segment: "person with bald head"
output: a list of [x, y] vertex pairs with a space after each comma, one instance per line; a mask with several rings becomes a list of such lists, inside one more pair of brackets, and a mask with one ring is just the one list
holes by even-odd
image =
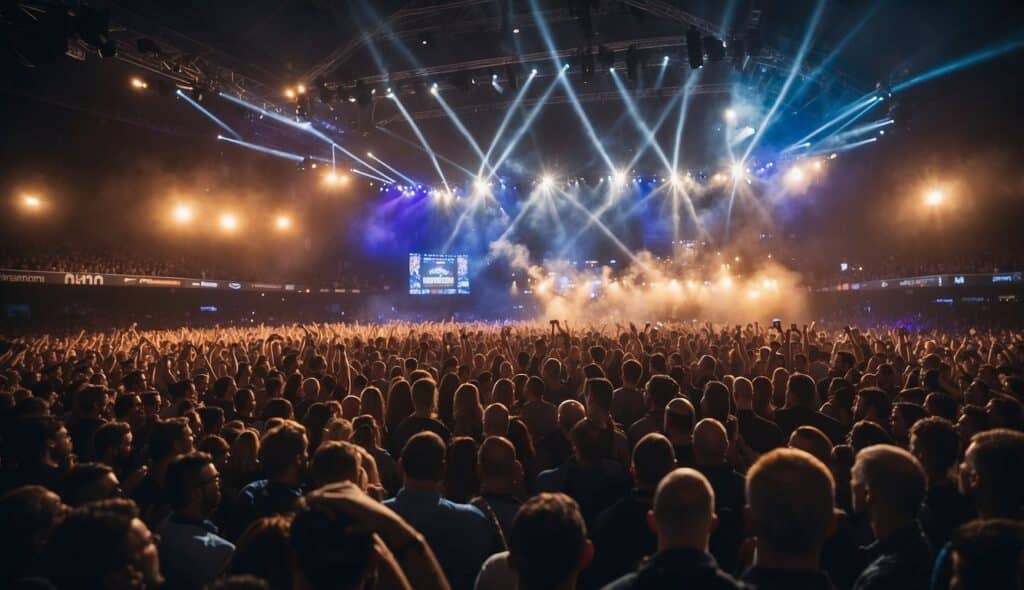
[[718, 590], [733, 590], [746, 587], [719, 568], [715, 558], [708, 552], [710, 536], [719, 522], [715, 514], [715, 495], [711, 485], [700, 472], [687, 468], [679, 468], [665, 476], [656, 488], [651, 511], [647, 515], [648, 524], [657, 537], [657, 552], [635, 572], [625, 575], [606, 587], [605, 590], [626, 590], [654, 588], [688, 588]]
[[895, 588], [903, 590], [927, 590], [935, 554], [918, 521], [918, 513], [926, 492], [926, 475], [918, 460], [906, 450], [892, 445], [875, 445], [858, 452], [852, 472], [851, 482], [854, 511], [866, 515], [876, 541], [866, 548], [869, 564], [854, 583], [854, 590], [877, 590]]
[[780, 428], [774, 423], [754, 413], [754, 390], [752, 382], [744, 377], [737, 377], [733, 384], [733, 401], [740, 435], [747, 444], [756, 452], [761, 454], [784, 445], [784, 439]]
[[537, 446], [538, 454], [538, 463], [541, 470], [553, 468], [563, 464], [572, 455], [571, 431], [575, 424], [584, 418], [586, 414], [585, 408], [578, 400], [566, 400], [557, 407], [557, 428], [540, 440]]
[[484, 437], [498, 436], [501, 437], [507, 436], [508, 432], [510, 417], [509, 411], [505, 405], [500, 403], [492, 403], [487, 406], [483, 414], [483, 433]]
[[743, 538], [743, 508], [745, 504], [744, 485], [744, 477], [734, 470], [727, 460], [729, 445], [728, 435], [722, 423], [713, 418], [704, 418], [694, 427], [693, 444], [698, 471], [709, 481], [715, 493], [716, 501], [716, 513], [720, 523], [711, 540], [711, 552], [726, 571], [733, 571], [739, 547]]
[[588, 587], [599, 587], [630, 571], [634, 571], [642, 558], [656, 552], [656, 538], [647, 524], [646, 516], [651, 508], [655, 489], [662, 478], [677, 466], [672, 446], [666, 437], [657, 433], [651, 433], [642, 438], [633, 450], [630, 472], [634, 481], [634, 487], [629, 493], [598, 516], [591, 535], [595, 548], [595, 558], [593, 564], [584, 574], [584, 585]]
[[675, 452], [677, 464], [682, 467], [696, 467], [696, 458], [694, 454], [692, 434], [695, 421], [695, 410], [691, 402], [684, 397], [678, 397], [671, 400], [666, 407], [664, 419], [664, 433], [671, 443]]
[[477, 467], [481, 483], [480, 494], [469, 502], [480, 509], [496, 526], [496, 532], [504, 545], [514, 517], [522, 502], [519, 493], [523, 482], [524, 470], [522, 464], [518, 461], [514, 445], [506, 438], [498, 436], [490, 436], [480, 445], [477, 455]]
[[746, 516], [751, 534], [756, 538], [756, 554], [754, 565], [743, 576], [743, 581], [753, 584], [759, 590], [832, 589], [833, 585], [828, 575], [820, 567], [821, 550], [835, 524], [834, 507], [835, 486], [832, 475], [825, 465], [808, 453], [794, 449], [776, 449], [760, 457], [749, 470], [746, 481]]

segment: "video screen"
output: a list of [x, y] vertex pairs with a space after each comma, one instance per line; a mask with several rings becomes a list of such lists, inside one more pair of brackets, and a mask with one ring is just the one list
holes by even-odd
[[465, 295], [470, 293], [468, 255], [430, 254], [411, 253], [409, 257], [409, 293], [413, 295]]

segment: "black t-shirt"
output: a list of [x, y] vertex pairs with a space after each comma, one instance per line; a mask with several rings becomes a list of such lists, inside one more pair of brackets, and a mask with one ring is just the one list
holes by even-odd
[[450, 432], [446, 426], [438, 420], [431, 418], [423, 418], [412, 415], [400, 422], [390, 436], [390, 440], [389, 451], [393, 457], [400, 457], [401, 451], [411, 437], [421, 432], [428, 431], [433, 432], [442, 438], [446, 445], [450, 442], [451, 436]]

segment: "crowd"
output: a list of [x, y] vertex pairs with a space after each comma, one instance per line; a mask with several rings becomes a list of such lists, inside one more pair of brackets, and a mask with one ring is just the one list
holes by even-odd
[[481, 590], [602, 588], [995, 590], [1024, 588], [1024, 333], [1005, 329], [868, 330], [749, 324], [570, 325], [552, 320], [550, 324], [320, 324], [150, 331], [140, 329], [0, 339], [0, 588], [108, 589], [191, 588], [303, 590], [377, 588]]

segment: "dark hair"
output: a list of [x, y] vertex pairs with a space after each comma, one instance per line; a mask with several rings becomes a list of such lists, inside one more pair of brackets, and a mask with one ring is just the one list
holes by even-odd
[[353, 533], [349, 529], [357, 523], [343, 512], [323, 507], [313, 498], [308, 497], [300, 500], [290, 530], [290, 544], [301, 574], [312, 590], [326, 590], [353, 589], [360, 588], [374, 551], [372, 534], [364, 532]]
[[952, 397], [947, 394], [939, 392], [934, 392], [928, 394], [925, 400], [925, 407], [931, 415], [942, 417], [952, 422], [957, 420], [958, 403]]
[[857, 395], [860, 400], [862, 405], [874, 409], [878, 416], [887, 421], [890, 415], [890, 403], [888, 399], [888, 394], [882, 389], [875, 387], [867, 387], [858, 391]]
[[714, 418], [724, 425], [727, 423], [730, 412], [730, 395], [729, 390], [723, 382], [712, 380], [705, 384], [701, 401], [701, 416], [707, 418]]
[[611, 411], [614, 388], [611, 382], [607, 379], [602, 377], [591, 378], [586, 381], [587, 395], [587, 401], [606, 412]]
[[640, 362], [633, 359], [629, 359], [622, 364], [622, 377], [624, 381], [635, 383], [639, 382], [643, 373], [643, 368]]
[[101, 494], [97, 486], [102, 480], [113, 473], [113, 469], [109, 466], [101, 463], [91, 462], [86, 462], [73, 465], [64, 476], [60, 486], [60, 495], [65, 504], [74, 507], [80, 506], [89, 502], [108, 499], [108, 497]]
[[197, 409], [202, 425], [204, 433], [211, 434], [216, 434], [223, 427], [225, 420], [225, 413], [223, 408], [218, 406], [203, 406]]
[[55, 418], [48, 416], [22, 418], [18, 420], [13, 431], [13, 435], [8, 440], [14, 455], [19, 462], [33, 463], [39, 460], [46, 452], [48, 442], [56, 439], [58, 433], [63, 426], [61, 422]]
[[583, 418], [572, 428], [571, 435], [572, 442], [580, 464], [591, 465], [600, 461], [605, 455], [606, 444], [605, 437], [605, 430], [588, 418]]
[[248, 574], [267, 580], [274, 589], [287, 589], [292, 587], [292, 577], [289, 544], [291, 521], [291, 515], [277, 515], [257, 519], [248, 526], [238, 539], [229, 569], [230, 574]]
[[787, 383], [787, 391], [792, 394], [793, 398], [798, 405], [809, 407], [814, 405], [816, 398], [816, 386], [814, 381], [810, 376], [800, 373], [795, 373], [789, 376]]
[[928, 474], [945, 474], [954, 466], [959, 455], [960, 442], [954, 426], [950, 421], [940, 417], [926, 417], [915, 422], [910, 431], [911, 450], [922, 464]]
[[949, 548], [956, 553], [954, 574], [960, 583], [959, 587], [967, 589], [1012, 590], [1020, 588], [1021, 570], [1021, 557], [1024, 552], [1024, 523], [1010, 519], [971, 520], [953, 532]]
[[103, 458], [109, 450], [119, 447], [125, 436], [131, 432], [130, 427], [127, 423], [112, 421], [103, 424], [94, 432], [92, 442], [95, 458]]
[[442, 480], [445, 468], [445, 459], [446, 451], [444, 441], [436, 434], [432, 432], [419, 432], [408, 440], [401, 452], [402, 467], [408, 477], [419, 480], [438, 482]]
[[476, 467], [478, 447], [476, 442], [472, 438], [463, 436], [453, 438], [446, 454], [446, 468], [444, 478], [445, 497], [453, 502], [466, 503], [479, 493], [480, 481]]
[[289, 400], [284, 398], [272, 398], [267, 401], [261, 414], [261, 419], [266, 422], [272, 418], [280, 418], [288, 420], [292, 420], [294, 416], [293, 406]]
[[676, 462], [674, 450], [670, 441], [663, 435], [656, 433], [649, 433], [639, 440], [633, 450], [632, 457], [633, 467], [635, 468], [637, 482], [653, 489], [664, 476], [675, 468]]
[[192, 381], [187, 379], [183, 379], [176, 382], [169, 384], [167, 388], [167, 391], [170, 398], [175, 400], [184, 396], [188, 391], [189, 387], [193, 385]]
[[513, 520], [509, 536], [509, 564], [517, 573], [522, 587], [534, 590], [549, 590], [560, 586], [578, 566], [586, 543], [586, 527], [576, 501], [562, 493], [542, 493], [529, 499], [521, 506]]
[[651, 376], [647, 383], [647, 393], [654, 407], [658, 409], [663, 409], [679, 392], [679, 386], [677, 382], [667, 375], [660, 374]]
[[148, 442], [150, 458], [154, 461], [158, 462], [168, 457], [173, 453], [176, 442], [183, 436], [186, 428], [191, 428], [187, 418], [177, 417], [158, 421], [153, 425]]
[[0, 586], [5, 587], [42, 564], [38, 563], [45, 541], [66, 509], [60, 499], [54, 492], [38, 485], [18, 487], [0, 496], [0, 521], [5, 524], [0, 536], [4, 550], [0, 552]]
[[201, 472], [208, 464], [212, 464], [212, 458], [208, 453], [200, 452], [194, 452], [178, 456], [170, 462], [166, 470], [164, 487], [168, 502], [173, 509], [178, 510], [187, 507], [191, 500], [192, 493], [201, 484]]
[[295, 462], [296, 458], [302, 455], [307, 449], [307, 443], [304, 426], [292, 421], [286, 422], [269, 430], [261, 439], [259, 453], [259, 459], [262, 467], [268, 478], [272, 479], [283, 476]]
[[861, 420], [854, 424], [849, 433], [847, 439], [856, 454], [870, 446], [878, 444], [894, 444], [891, 436], [879, 425], [873, 422], [865, 420]]
[[327, 441], [320, 445], [314, 454], [310, 466], [310, 475], [315, 485], [319, 486], [344, 481], [357, 482], [361, 459], [359, 452], [353, 444], [336, 441]]
[[1001, 514], [1015, 515], [1024, 503], [1024, 472], [1021, 468], [1021, 459], [1024, 455], [1024, 433], [1007, 429], [993, 429], [973, 435], [970, 446], [974, 448], [973, 458], [974, 468], [988, 495]]
[[138, 517], [137, 508], [129, 499], [90, 504], [72, 510], [54, 529], [47, 544], [45, 561], [50, 580], [60, 590], [76, 590], [82, 588], [101, 588], [105, 586], [107, 576], [125, 567], [136, 560], [130, 537], [133, 519]]

